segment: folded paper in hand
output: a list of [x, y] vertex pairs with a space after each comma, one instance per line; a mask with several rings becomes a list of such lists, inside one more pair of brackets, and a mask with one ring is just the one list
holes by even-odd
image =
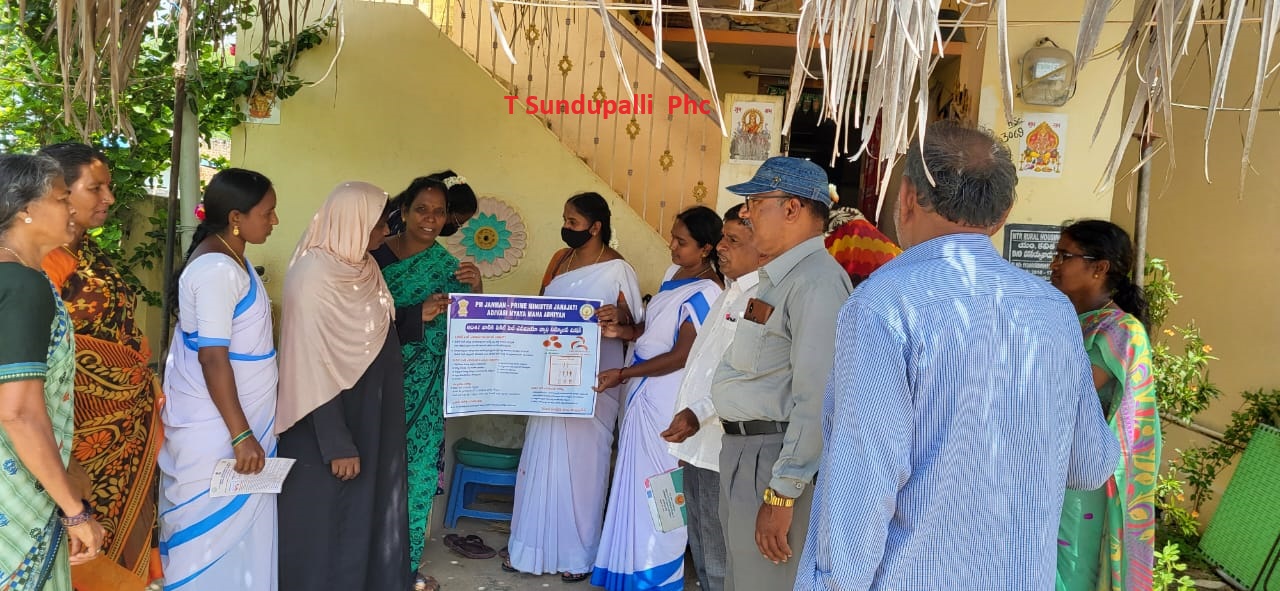
[[645, 486], [648, 503], [655, 528], [659, 531], [664, 533], [687, 526], [687, 514], [683, 483], [683, 468], [677, 468], [670, 471], [652, 476], [645, 480]]
[[212, 476], [209, 497], [221, 497], [245, 494], [277, 494], [281, 492], [282, 485], [295, 460], [286, 458], [268, 458], [262, 471], [257, 474], [240, 474], [234, 470], [235, 459], [221, 459], [216, 465]]

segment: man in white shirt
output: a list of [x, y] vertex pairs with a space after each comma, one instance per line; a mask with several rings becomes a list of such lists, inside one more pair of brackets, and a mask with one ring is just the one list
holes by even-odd
[[726, 212], [722, 238], [717, 247], [721, 271], [730, 283], [713, 305], [707, 321], [693, 343], [676, 403], [676, 413], [669, 428], [661, 434], [683, 468], [688, 518], [688, 536], [701, 588], [705, 591], [723, 591], [726, 572], [726, 547], [718, 509], [720, 493], [719, 459], [723, 430], [711, 400], [711, 384], [749, 299], [754, 296], [759, 279], [760, 255], [753, 244], [751, 227], [738, 216], [743, 205], [737, 205]]

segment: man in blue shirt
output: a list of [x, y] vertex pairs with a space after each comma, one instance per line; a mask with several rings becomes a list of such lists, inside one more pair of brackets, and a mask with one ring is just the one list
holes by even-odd
[[842, 308], [837, 321], [835, 359], [823, 404], [823, 454], [795, 590], [932, 591], [959, 589], [1042, 591], [1054, 588], [1057, 526], [1065, 488], [1096, 489], [1107, 483], [1119, 461], [1119, 445], [1107, 427], [1093, 383], [1076, 314], [1068, 299], [1052, 286], [1002, 260], [989, 238], [1002, 226], [1012, 205], [1017, 177], [1008, 149], [990, 134], [951, 123], [937, 123], [928, 127], [922, 155], [918, 142], [910, 148], [894, 215], [903, 252], [864, 281]]

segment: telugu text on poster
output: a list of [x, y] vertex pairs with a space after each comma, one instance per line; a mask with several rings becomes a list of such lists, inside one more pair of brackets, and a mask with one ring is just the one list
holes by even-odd
[[602, 302], [595, 300], [527, 296], [451, 294], [448, 321], [448, 344], [445, 369], [444, 416], [449, 417], [483, 414], [588, 417], [594, 414], [596, 376], [598, 369], [600, 331], [596, 313]]

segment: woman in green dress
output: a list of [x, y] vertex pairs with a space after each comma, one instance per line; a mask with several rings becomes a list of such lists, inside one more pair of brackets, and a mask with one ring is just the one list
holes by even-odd
[[59, 163], [44, 156], [0, 155], [0, 318], [4, 318], [5, 338], [0, 340], [0, 588], [9, 591], [71, 591], [70, 564], [84, 563], [98, 556], [103, 540], [103, 530], [74, 486], [66, 469], [74, 435], [73, 380], [75, 369], [73, 330], [62, 300], [40, 267], [47, 253], [75, 238], [69, 194]]
[[[483, 288], [480, 270], [472, 263], [461, 263], [436, 240], [447, 224], [462, 225], [475, 213], [450, 211], [446, 195], [466, 181], [457, 176], [441, 179], [434, 176], [417, 178], [394, 199], [403, 220], [403, 230], [385, 241], [373, 254], [380, 267], [395, 303], [397, 332], [405, 337], [403, 342], [405, 402], [407, 418], [407, 437], [409, 492], [410, 556], [416, 566], [424, 548], [430, 512], [443, 468], [444, 419], [442, 413], [443, 374], [447, 320], [441, 314], [448, 308], [448, 293], [461, 292], [481, 293]], [[423, 574], [416, 583], [419, 589], [438, 589], [438, 582]]]
[[1140, 289], [1132, 281], [1134, 258], [1131, 240], [1124, 230], [1108, 221], [1086, 220], [1064, 227], [1051, 268], [1051, 283], [1071, 299], [1081, 318], [1085, 348], [1092, 363], [1094, 380], [1104, 413], [1123, 451], [1112, 481], [1096, 491], [1066, 491], [1059, 530], [1056, 591], [1151, 591], [1155, 532], [1154, 494], [1162, 444], [1152, 372], [1151, 348], [1145, 327], [1147, 306]]

